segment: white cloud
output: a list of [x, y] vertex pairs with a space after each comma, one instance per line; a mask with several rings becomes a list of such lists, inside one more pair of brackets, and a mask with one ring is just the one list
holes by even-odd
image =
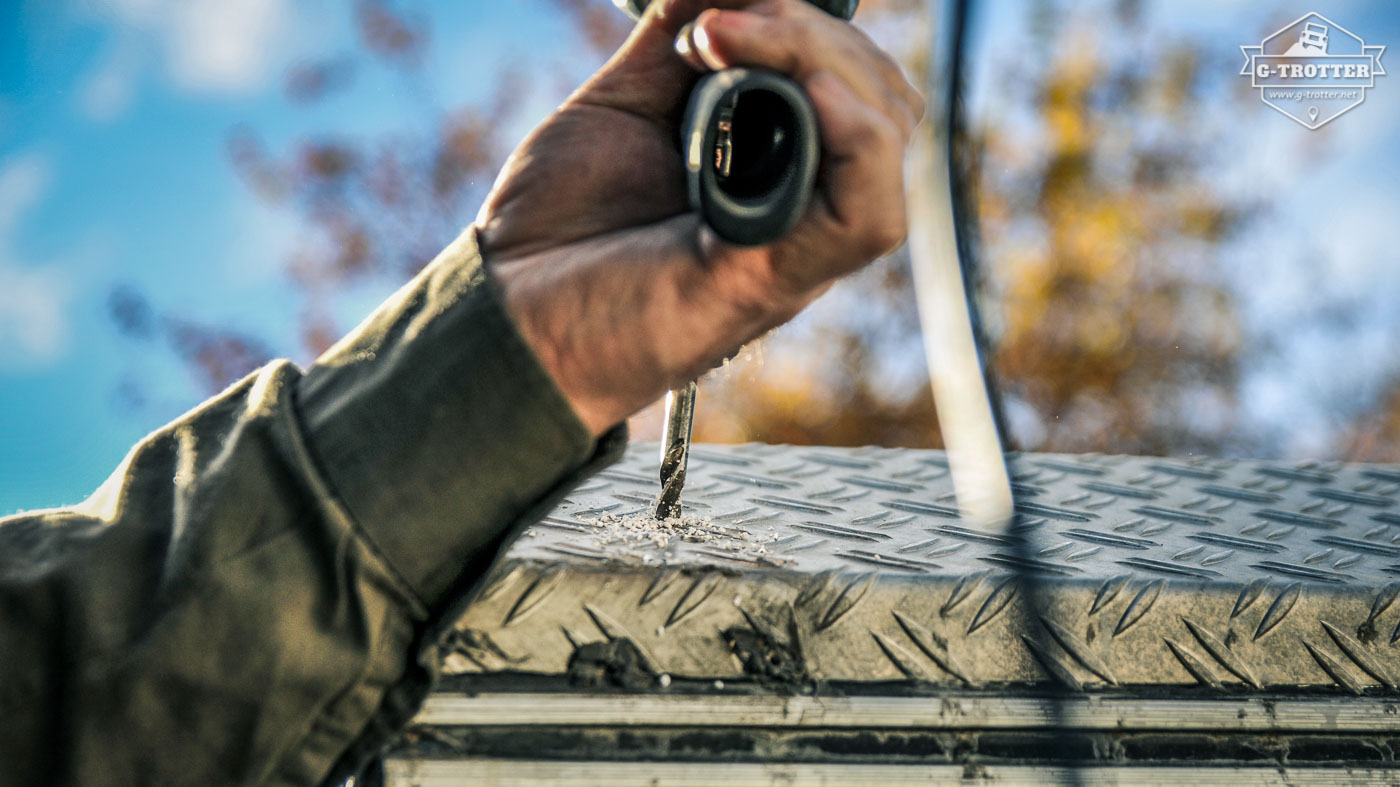
[[280, 54], [291, 27], [291, 0], [95, 0], [97, 12], [113, 24], [115, 41], [82, 82], [78, 92], [78, 108], [85, 117], [105, 123], [119, 116], [131, 103], [138, 81], [151, 55], [158, 56], [170, 81], [182, 89], [199, 93], [238, 93], [262, 86], [281, 63]]
[[163, 15], [165, 43], [171, 71], [178, 84], [194, 89], [222, 91], [245, 89], [262, 83], [268, 73], [274, 49], [284, 34], [289, 12], [287, 0], [242, 0], [236, 3], [225, 0], [172, 0]]
[[71, 332], [66, 311], [73, 294], [73, 284], [66, 275], [52, 266], [38, 267], [22, 264], [14, 250], [13, 236], [22, 216], [41, 199], [49, 184], [50, 174], [48, 160], [38, 153], [28, 153], [0, 163], [0, 369], [28, 368], [49, 364], [61, 358], [67, 349]]
[[142, 64], [141, 51], [131, 39], [124, 39], [111, 47], [99, 66], [87, 75], [78, 89], [78, 106], [83, 115], [97, 122], [109, 122], [120, 116], [128, 107], [133, 99]]
[[29, 153], [11, 158], [8, 162], [0, 163], [0, 249], [3, 249], [14, 227], [23, 213], [36, 203], [48, 186], [50, 178], [49, 163], [45, 157], [37, 153]]
[[29, 270], [0, 263], [0, 369], [22, 368], [47, 365], [62, 358], [69, 346], [70, 332], [66, 307], [73, 293], [70, 281], [59, 272], [47, 269]]

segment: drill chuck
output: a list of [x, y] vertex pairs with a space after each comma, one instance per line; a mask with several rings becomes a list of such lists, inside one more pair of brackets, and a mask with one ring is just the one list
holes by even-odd
[[692, 92], [682, 129], [690, 204], [713, 231], [729, 243], [752, 246], [771, 243], [785, 235], [803, 214], [810, 198], [820, 160], [819, 134], [814, 110], [807, 95], [793, 81], [772, 71], [731, 67], [703, 78]]
[[[686, 165], [690, 205], [707, 225], [724, 240], [737, 245], [756, 246], [774, 242], [789, 232], [805, 212], [815, 181], [821, 155], [816, 114], [806, 93], [787, 77], [764, 69], [728, 68], [702, 78], [692, 91], [680, 137]], [[850, 20], [860, 0], [807, 0], [835, 17]], [[616, 5], [634, 18], [642, 18], [651, 0], [613, 0]]]

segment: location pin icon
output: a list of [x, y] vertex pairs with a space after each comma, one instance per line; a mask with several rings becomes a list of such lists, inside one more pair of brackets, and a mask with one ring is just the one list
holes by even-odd
[[1315, 106], [1310, 106], [1307, 111], [1311, 121], [1316, 122], [1317, 118], [1319, 114], [1319, 109]]

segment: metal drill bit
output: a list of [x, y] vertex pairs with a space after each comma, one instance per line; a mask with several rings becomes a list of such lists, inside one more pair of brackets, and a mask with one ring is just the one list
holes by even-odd
[[666, 422], [660, 455], [660, 478], [662, 489], [655, 512], [657, 520], [678, 517], [681, 512], [680, 496], [685, 482], [687, 461], [692, 429], [694, 408], [697, 386], [692, 382], [682, 388], [669, 391], [666, 400]]

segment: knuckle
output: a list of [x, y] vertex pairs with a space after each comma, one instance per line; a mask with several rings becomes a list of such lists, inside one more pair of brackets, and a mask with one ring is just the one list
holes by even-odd
[[884, 77], [892, 84], [897, 84], [906, 81], [903, 69], [893, 56], [883, 50], [877, 50], [878, 54], [877, 61]]
[[849, 24], [846, 28], [854, 39], [865, 49], [883, 54], [883, 49], [882, 51], [867, 31], [853, 24]]
[[898, 134], [896, 144], [908, 138], [917, 122], [917, 117], [902, 96], [886, 88], [882, 94], [882, 113], [891, 120], [895, 130]]
[[878, 155], [898, 155], [902, 152], [904, 135], [900, 126], [893, 115], [882, 114], [872, 117], [866, 125], [868, 135], [864, 140]]
[[899, 65], [889, 53], [870, 42], [866, 48], [873, 66], [884, 80], [891, 82], [897, 77], [902, 76], [902, 71]]
[[785, 19], [793, 16], [797, 6], [807, 0], [765, 0], [752, 7], [776, 18]]
[[821, 32], [811, 19], [793, 19], [790, 23], [792, 27], [791, 45], [796, 53], [815, 53], [824, 50]]
[[880, 256], [892, 250], [904, 241], [908, 230], [906, 217], [903, 210], [883, 210], [879, 215], [872, 217], [872, 222], [865, 234], [866, 252], [872, 257]]
[[916, 89], [911, 85], [908, 89], [911, 110], [918, 121], [924, 118], [927, 112], [927, 101], [923, 94]]
[[888, 144], [889, 122], [873, 108], [865, 108], [858, 118], [851, 122], [844, 135], [856, 152], [869, 156], [872, 154], [879, 155]]

